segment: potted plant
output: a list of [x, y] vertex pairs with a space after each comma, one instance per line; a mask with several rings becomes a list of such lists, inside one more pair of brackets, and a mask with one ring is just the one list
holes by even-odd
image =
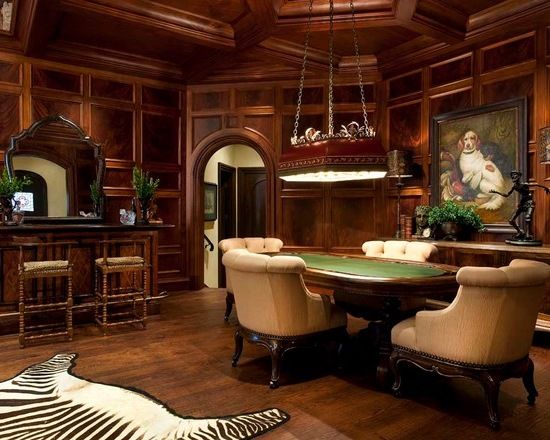
[[134, 165], [132, 176], [132, 185], [136, 192], [136, 195], [140, 203], [141, 217], [141, 222], [147, 224], [148, 220], [147, 215], [150, 204], [160, 183], [160, 179], [154, 179], [149, 176], [149, 172], [146, 172]]
[[428, 214], [428, 224], [433, 228], [439, 228], [443, 234], [443, 240], [455, 240], [458, 238], [463, 238], [469, 234], [473, 230], [481, 232], [485, 228], [481, 219], [474, 207], [461, 205], [449, 200], [438, 206], [432, 208]]
[[20, 192], [23, 188], [31, 183], [30, 179], [26, 176], [20, 178], [16, 176], [12, 177], [8, 174], [7, 168], [4, 168], [0, 177], [0, 203], [3, 215], [3, 221], [5, 225], [9, 225], [14, 224], [12, 217], [14, 206], [14, 196], [16, 192]]
[[90, 186], [90, 197], [92, 201], [93, 206], [92, 210], [95, 217], [99, 217], [101, 212], [101, 207], [103, 195], [103, 191], [101, 185], [97, 180], [93, 180]]

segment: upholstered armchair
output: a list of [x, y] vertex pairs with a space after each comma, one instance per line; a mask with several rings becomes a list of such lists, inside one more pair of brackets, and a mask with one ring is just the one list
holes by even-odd
[[464, 377], [479, 381], [485, 390], [490, 426], [495, 429], [499, 428], [498, 401], [500, 382], [511, 377], [521, 377], [528, 394], [528, 403], [533, 404], [537, 395], [533, 378], [534, 365], [528, 355], [534, 331], [538, 311], [544, 291], [545, 284], [550, 278], [550, 266], [539, 262], [515, 259], [508, 266], [499, 268], [481, 267], [462, 267], [457, 274], [457, 281], [460, 286], [456, 298], [446, 309], [418, 312], [415, 317], [404, 320], [392, 328], [391, 337], [393, 349], [390, 358], [390, 366], [395, 375], [393, 390], [399, 396], [402, 381], [399, 367], [404, 363], [410, 363], [424, 370], [448, 377]]
[[362, 249], [366, 256], [373, 257], [404, 260], [422, 262], [433, 261], [437, 258], [438, 250], [433, 244], [422, 242], [412, 242], [397, 240], [377, 241], [367, 241], [362, 244]]
[[[278, 253], [284, 244], [280, 239], [271, 237], [247, 237], [245, 238], [230, 238], [222, 240], [217, 244], [222, 253], [224, 254], [230, 250], [237, 249], [246, 249], [250, 252], [257, 253]], [[231, 284], [226, 275], [226, 309], [224, 319], [227, 321], [232, 310], [234, 298]]]
[[301, 345], [307, 345], [322, 339], [336, 339], [341, 341], [346, 336], [347, 314], [332, 304], [329, 297], [311, 293], [305, 286], [301, 275], [307, 267], [301, 258], [292, 256], [273, 256], [251, 253], [246, 250], [240, 249], [225, 253], [222, 261], [226, 268], [226, 272], [232, 285], [239, 322], [239, 327], [235, 335], [235, 349], [232, 365], [236, 366], [243, 349], [243, 337], [250, 342], [266, 347], [270, 352], [272, 364], [270, 387], [275, 388], [279, 386], [280, 366], [282, 357], [286, 351]]

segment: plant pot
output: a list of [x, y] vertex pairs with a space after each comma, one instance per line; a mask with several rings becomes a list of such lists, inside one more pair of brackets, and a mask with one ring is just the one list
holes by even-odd
[[462, 226], [454, 222], [443, 222], [440, 226], [441, 231], [443, 234], [442, 240], [452, 240], [456, 241], [462, 232]]
[[149, 199], [139, 198], [140, 211], [140, 215], [141, 213], [139, 220], [135, 223], [144, 224], [149, 224], [148, 215], [151, 199]]
[[458, 223], [452, 222], [443, 222], [439, 227], [440, 233], [439, 238], [443, 240], [458, 240], [463, 241], [470, 240], [473, 231], [471, 228]]
[[3, 217], [3, 225], [13, 225], [17, 224], [13, 221], [12, 214], [14, 209], [13, 202], [13, 195], [9, 196], [0, 196], [0, 206], [2, 211]]

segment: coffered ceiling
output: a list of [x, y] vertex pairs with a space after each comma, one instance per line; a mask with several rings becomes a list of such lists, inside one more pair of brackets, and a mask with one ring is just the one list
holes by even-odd
[[[302, 61], [305, 30], [307, 26], [309, 0], [18, 0], [13, 33], [0, 33], [0, 49], [61, 62], [150, 77], [193, 83], [205, 81], [234, 81], [246, 79], [295, 78]], [[362, 66], [368, 74], [379, 75], [398, 69], [400, 65], [442, 52], [449, 52], [477, 42], [500, 38], [512, 29], [516, 34], [533, 27], [533, 22], [550, 23], [550, 2], [545, 0], [354, 0]], [[328, 63], [329, 0], [314, 0], [311, 21], [311, 48], [308, 69], [312, 72], [326, 71]], [[335, 60], [340, 71], [350, 71], [354, 66], [351, 8], [348, 0], [334, 0]]]

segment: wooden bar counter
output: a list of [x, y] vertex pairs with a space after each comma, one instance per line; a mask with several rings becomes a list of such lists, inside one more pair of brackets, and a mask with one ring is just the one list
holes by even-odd
[[25, 224], [18, 226], [0, 226], [0, 264], [2, 277], [0, 285], [0, 333], [12, 332], [12, 322], [17, 310], [18, 294], [17, 283], [18, 250], [13, 240], [25, 239], [31, 241], [53, 242], [58, 241], [72, 241], [76, 242], [71, 252], [71, 260], [74, 264], [73, 275], [73, 297], [76, 310], [90, 309], [93, 303], [94, 279], [94, 267], [95, 259], [101, 256], [100, 240], [135, 239], [146, 239], [146, 258], [151, 266], [150, 297], [154, 299], [159, 296], [158, 287], [158, 230], [166, 228], [170, 228], [174, 225], [157, 224], [141, 225], [70, 223], [53, 224]]

